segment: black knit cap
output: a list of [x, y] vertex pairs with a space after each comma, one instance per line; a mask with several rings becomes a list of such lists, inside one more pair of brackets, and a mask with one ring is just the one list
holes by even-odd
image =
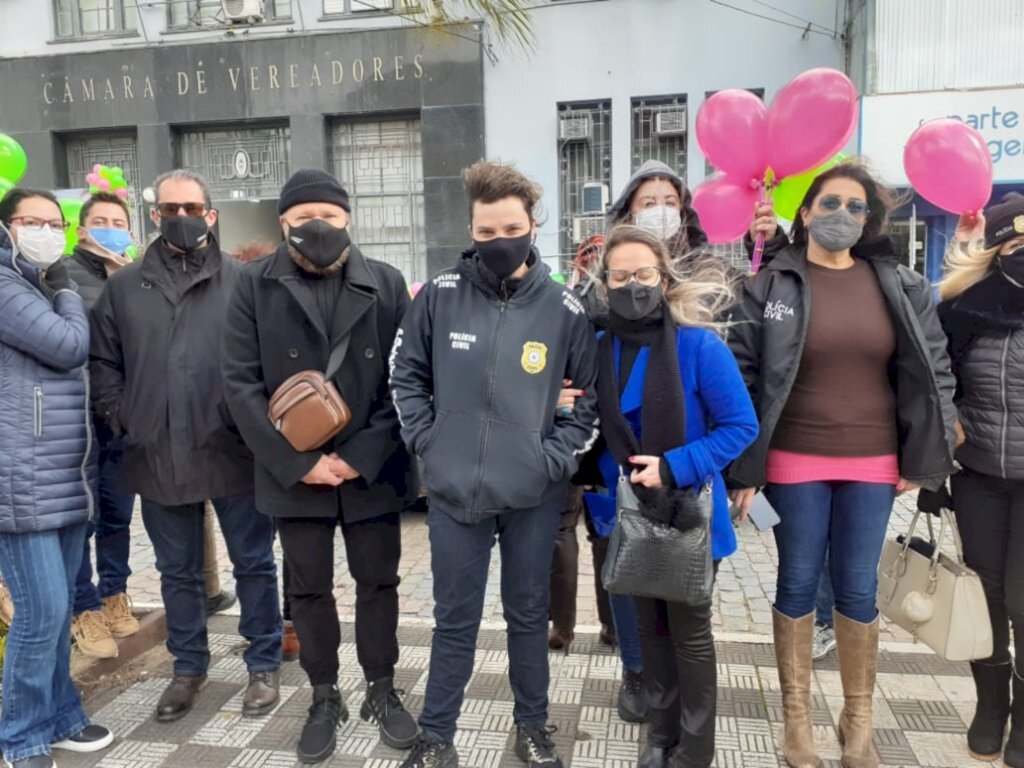
[[991, 206], [985, 210], [985, 248], [990, 249], [1001, 245], [1017, 237], [1024, 235], [1024, 195], [1016, 192], [1008, 192], [998, 204]]
[[350, 213], [351, 211], [348, 193], [333, 175], [320, 169], [301, 169], [294, 172], [282, 187], [278, 204], [279, 216], [295, 205], [306, 203], [329, 203], [338, 205]]

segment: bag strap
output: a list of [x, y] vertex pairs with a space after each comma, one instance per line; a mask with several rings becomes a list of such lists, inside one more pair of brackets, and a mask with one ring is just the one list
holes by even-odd
[[965, 562], [964, 557], [964, 550], [961, 535], [954, 515], [951, 510], [946, 509], [942, 509], [941, 513], [946, 520], [947, 518], [949, 528], [952, 533], [957, 560], [962, 566]]
[[332, 349], [324, 376], [326, 380], [330, 381], [340, 368], [348, 349], [351, 337], [351, 333], [349, 333]]

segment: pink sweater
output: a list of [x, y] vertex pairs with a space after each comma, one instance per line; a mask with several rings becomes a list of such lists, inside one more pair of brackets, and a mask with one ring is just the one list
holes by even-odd
[[774, 449], [769, 449], [766, 463], [766, 474], [768, 483], [785, 484], [825, 481], [848, 481], [897, 485], [900, 479], [897, 454], [868, 457], [833, 457], [802, 454]]

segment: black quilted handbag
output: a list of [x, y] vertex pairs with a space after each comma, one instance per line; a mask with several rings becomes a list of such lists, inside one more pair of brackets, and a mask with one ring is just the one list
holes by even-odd
[[706, 605], [711, 599], [713, 580], [711, 541], [712, 494], [710, 484], [699, 490], [677, 490], [673, 492], [674, 502], [681, 515], [695, 523], [682, 530], [675, 526], [652, 521], [640, 511], [640, 503], [627, 475], [619, 478], [616, 499], [617, 520], [609, 541], [608, 552], [602, 572], [602, 580], [607, 592], [657, 599], [694, 606]]

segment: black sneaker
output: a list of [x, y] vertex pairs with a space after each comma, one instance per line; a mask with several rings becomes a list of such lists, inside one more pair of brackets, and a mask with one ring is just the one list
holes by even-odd
[[50, 755], [37, 755], [31, 757], [18, 760], [13, 763], [4, 758], [4, 765], [8, 768], [56, 768], [56, 764]]
[[429, 742], [421, 737], [414, 744], [411, 752], [402, 764], [400, 768], [459, 768], [459, 757], [453, 743]]
[[649, 712], [649, 701], [643, 681], [642, 673], [625, 670], [623, 676], [622, 683], [618, 693], [617, 706], [619, 716], [623, 721], [631, 723], [641, 723], [646, 722]]
[[91, 724], [76, 734], [64, 740], [52, 744], [52, 748], [81, 753], [91, 753], [107, 748], [112, 742], [114, 737], [110, 730], [100, 725]]
[[517, 725], [515, 752], [516, 756], [532, 768], [562, 768], [563, 764], [555, 749], [554, 743], [551, 737], [558, 729], [554, 726], [526, 725]]
[[236, 595], [228, 590], [222, 590], [215, 596], [208, 598], [208, 614], [213, 615], [227, 610], [234, 606], [237, 601]]
[[336, 685], [319, 685], [313, 687], [313, 700], [297, 746], [297, 753], [299, 761], [306, 764], [322, 762], [332, 755], [336, 747], [336, 733], [339, 722], [347, 722], [349, 713], [342, 696]]
[[404, 691], [396, 690], [393, 685], [393, 677], [387, 677], [368, 683], [366, 698], [361, 708], [360, 715], [364, 721], [374, 722], [378, 725], [381, 741], [390, 748], [403, 750], [412, 747], [419, 737], [419, 729], [415, 720], [405, 708], [402, 698]]

